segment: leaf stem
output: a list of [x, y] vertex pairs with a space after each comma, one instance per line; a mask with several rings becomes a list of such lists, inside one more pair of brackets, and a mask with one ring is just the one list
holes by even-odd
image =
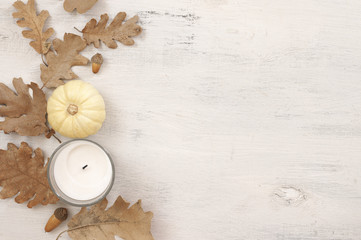
[[65, 231], [60, 232], [56, 239], [57, 240], [60, 238], [63, 233], [68, 232], [68, 230], [63, 230]]
[[49, 65], [45, 62], [44, 58], [44, 54], [41, 54], [41, 58], [43, 63], [47, 68], [48, 66]]
[[74, 27], [74, 29], [81, 33], [83, 32], [78, 29], [79, 28]]
[[120, 221], [103, 222], [98, 223], [90, 224], [77, 227], [72, 228], [65, 230], [60, 233], [59, 234], [56, 239], [57, 240], [61, 237], [61, 235], [65, 233], [65, 232], [69, 232], [84, 228], [88, 227], [104, 225], [109, 224], [118, 224], [124, 222], [128, 222], [130, 221], [122, 220]]

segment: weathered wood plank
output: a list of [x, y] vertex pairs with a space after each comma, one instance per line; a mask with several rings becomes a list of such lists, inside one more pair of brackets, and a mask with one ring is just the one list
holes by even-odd
[[[132, 47], [119, 46], [115, 51], [102, 46], [99, 50], [88, 47], [83, 54], [89, 58], [96, 52], [101, 52], [105, 59], [99, 75], [93, 75], [89, 67], [75, 67], [74, 71], [83, 79], [94, 85], [104, 96], [107, 107], [107, 120], [99, 133], [91, 138], [108, 148], [116, 160], [117, 176], [114, 188], [108, 197], [112, 202], [119, 193], [131, 202], [143, 199], [144, 209], [154, 211], [153, 232], [155, 239], [225, 239], [229, 240], [248, 239], [360, 239], [361, 195], [361, 120], [361, 87], [360, 80], [361, 44], [361, 2], [356, 0], [344, 1], [335, 0], [305, 1], [228, 0], [130, 1], [100, 0], [87, 14], [65, 13], [60, 0], [38, 0], [38, 9], [48, 9], [51, 15], [48, 25], [54, 27], [58, 38], [66, 32], [76, 32], [73, 27], [81, 28], [91, 18], [107, 12], [112, 19], [118, 11], [125, 11], [131, 16], [136, 14], [140, 16], [144, 32]], [[0, 1], [0, 60], [1, 82], [10, 83], [13, 77], [22, 77], [26, 81], [40, 82], [40, 56], [28, 46], [29, 40], [23, 38], [11, 15], [12, 1]], [[0, 200], [0, 239], [53, 239], [66, 225], [49, 234], [44, 234], [43, 227], [56, 206], [28, 209], [9, 200]], [[7, 142], [28, 141], [33, 147], [42, 146], [48, 156], [57, 145], [56, 140], [47, 140], [40, 137], [31, 138], [0, 134], [0, 147], [5, 148]], [[79, 209], [69, 208], [74, 213]]]

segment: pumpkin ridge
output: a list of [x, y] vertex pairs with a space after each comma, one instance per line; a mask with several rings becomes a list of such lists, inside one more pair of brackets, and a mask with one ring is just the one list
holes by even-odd
[[[64, 113], [64, 109], [55, 109], [57, 110], [53, 110], [52, 109], [51, 114], [55, 114]], [[49, 110], [48, 113], [50, 112]]]
[[68, 91], [66, 86], [64, 85], [63, 84], [64, 88], [63, 86], [62, 90], [63, 88], [64, 98], [67, 99], [68, 102], [70, 98], [68, 95]]
[[53, 98], [50, 100], [55, 101], [59, 104], [64, 104], [65, 106], [66, 102], [64, 102], [57, 98]]
[[63, 128], [63, 127], [66, 121], [66, 119], [64, 119], [61, 123], [60, 127], [58, 128], [58, 132], [64, 132], [60, 130]]
[[87, 118], [87, 119], [96, 123], [102, 123], [102, 121], [99, 121], [95, 120], [84, 114], [82, 114], [82, 117]]
[[[98, 97], [95, 95], [91, 95], [89, 96], [83, 100], [82, 100], [80, 104], [84, 104], [85, 103], [89, 100], [94, 97]], [[98, 93], [100, 92], [96, 91], [97, 94], [100, 94]]]
[[83, 114], [85, 110], [87, 113], [88, 111], [91, 112], [100, 112], [106, 109], [102, 108], [104, 109], [94, 109], [96, 110], [92, 109], [91, 108], [93, 107], [88, 108], [90, 107], [83, 107], [79, 109], [82, 111]]
[[82, 131], [83, 133], [88, 134], [88, 131], [85, 129], [84, 128], [83, 123], [82, 125], [79, 119], [80, 118], [75, 117], [75, 119], [74, 119], [77, 123], [79, 127]]
[[[78, 102], [79, 92], [80, 94], [82, 90], [79, 85], [79, 83], [78, 85], [79, 80], [74, 80], [67, 83], [69, 83], [68, 85], [64, 85], [64, 93], [65, 97], [67, 100], [76, 103], [74, 102]], [[76, 92], [77, 94], [74, 96], [72, 96], [72, 92]]]

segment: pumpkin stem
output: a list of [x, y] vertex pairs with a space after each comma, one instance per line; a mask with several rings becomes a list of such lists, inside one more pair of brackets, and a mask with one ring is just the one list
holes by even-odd
[[67, 109], [68, 113], [71, 115], [75, 115], [78, 111], [78, 106], [74, 104], [69, 104], [69, 105]]

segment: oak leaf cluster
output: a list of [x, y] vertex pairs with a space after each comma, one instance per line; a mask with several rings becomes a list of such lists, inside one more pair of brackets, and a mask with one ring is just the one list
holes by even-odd
[[[138, 36], [143, 30], [137, 23], [139, 17], [135, 16], [126, 21], [126, 13], [119, 12], [107, 27], [109, 16], [105, 14], [101, 15], [100, 20], [91, 19], [85, 26], [81, 32], [82, 36], [66, 32], [62, 40], [57, 38], [49, 40], [54, 33], [54, 28], [45, 28], [47, 20], [50, 16], [48, 11], [44, 10], [37, 13], [35, 0], [29, 0], [26, 4], [19, 0], [12, 4], [17, 11], [13, 13], [13, 17], [17, 19], [17, 25], [26, 29], [21, 32], [23, 36], [31, 40], [29, 44], [35, 51], [41, 55], [43, 62], [40, 66], [40, 76], [43, 86], [39, 87], [36, 83], [25, 84], [21, 78], [13, 78], [13, 89], [0, 82], [0, 115], [4, 120], [0, 121], [0, 130], [7, 134], [13, 132], [23, 136], [33, 136], [44, 135], [49, 138], [54, 134], [54, 130], [49, 128], [47, 124], [47, 101], [43, 88], [55, 88], [63, 84], [65, 80], [72, 80], [79, 77], [72, 71], [72, 66], [86, 66], [90, 60], [80, 54], [87, 46], [93, 44], [97, 49], [102, 41], [108, 48], [117, 48], [117, 41], [128, 46], [134, 44], [133, 37]], [[127, 240], [153, 240], [150, 230], [153, 213], [143, 211], [140, 200], [135, 204], [131, 206], [119, 196], [113, 205], [106, 210], [108, 203], [106, 199], [88, 209], [83, 207], [79, 213], [72, 217], [68, 224], [68, 233], [71, 239], [86, 240], [94, 239], [103, 240], [109, 240], [117, 236]], [[27, 202], [27, 206], [31, 208], [40, 204], [44, 205], [57, 203], [59, 199], [51, 190], [47, 177], [47, 169], [48, 161], [44, 161], [44, 155], [40, 148], [33, 150], [26, 142], [22, 142], [19, 147], [12, 143], [8, 143], [7, 150], [0, 150], [0, 199], [15, 197], [15, 202], [20, 203]], [[84, 13], [94, 6], [97, 0], [64, 0], [64, 10], [71, 12], [75, 10], [79, 13]]]

